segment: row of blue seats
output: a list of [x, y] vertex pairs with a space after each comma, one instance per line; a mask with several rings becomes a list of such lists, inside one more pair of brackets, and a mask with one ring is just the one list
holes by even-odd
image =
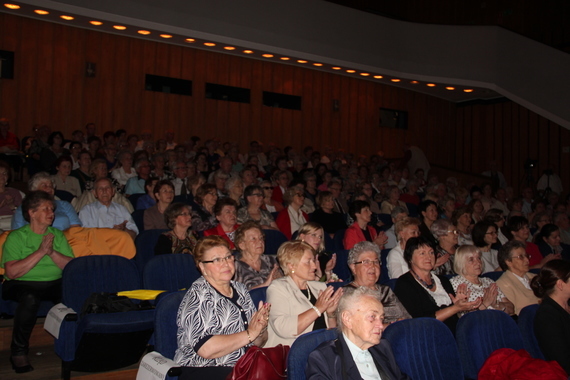
[[[533, 323], [538, 305], [530, 305], [522, 310], [517, 323], [504, 312], [493, 310], [475, 311], [464, 316], [459, 320], [455, 339], [447, 326], [433, 318], [421, 318], [399, 321], [388, 326], [382, 335], [390, 342], [399, 368], [413, 379], [436, 380], [444, 379], [449, 380], [477, 379], [477, 375], [484, 362], [492, 352], [500, 348], [525, 349], [535, 358], [544, 359], [534, 335]], [[157, 305], [155, 317], [155, 350], [167, 358], [172, 359], [177, 348], [176, 335], [176, 318], [178, 307], [184, 295], [183, 291], [166, 295]], [[305, 369], [309, 355], [320, 343], [337, 338], [338, 330], [318, 330], [300, 336], [292, 345], [288, 359], [288, 380], [305, 380]], [[250, 292], [254, 301], [265, 300], [264, 287]], [[169, 373], [175, 378], [176, 368]]]

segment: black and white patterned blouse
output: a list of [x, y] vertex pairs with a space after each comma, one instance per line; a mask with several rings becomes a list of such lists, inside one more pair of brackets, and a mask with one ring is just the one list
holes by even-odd
[[225, 297], [210, 285], [202, 276], [193, 283], [183, 299], [178, 311], [177, 322], [178, 329], [177, 336], [178, 348], [175, 354], [174, 361], [183, 366], [194, 367], [234, 366], [237, 361], [245, 352], [245, 346], [226, 355], [215, 359], [206, 359], [198, 355], [197, 352], [207, 340], [213, 336], [234, 334], [246, 330], [248, 321], [250, 320], [256, 309], [245, 285], [232, 281], [231, 285], [234, 290], [232, 299]]

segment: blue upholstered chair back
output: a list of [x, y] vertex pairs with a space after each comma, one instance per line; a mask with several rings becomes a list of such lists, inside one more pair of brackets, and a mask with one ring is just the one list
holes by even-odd
[[335, 232], [333, 240], [334, 242], [335, 247], [335, 251], [344, 250], [344, 245], [343, 241], [346, 230], [347, 229], [342, 229]]
[[143, 285], [145, 289], [175, 291], [185, 289], [189, 289], [192, 283], [201, 276], [197, 269], [193, 256], [189, 254], [165, 254], [154, 257], [148, 261], [143, 270]]
[[160, 235], [167, 230], [151, 229], [153, 230], [147, 230], [143, 232], [138, 235], [135, 241], [136, 251], [136, 255], [133, 260], [135, 261], [141, 274], [143, 271], [146, 264], [150, 259], [154, 257], [154, 250], [157, 242]]
[[483, 273], [481, 276], [482, 277], [486, 277], [491, 279], [496, 282], [504, 273], [503, 271], [494, 271], [492, 272]]
[[524, 307], [520, 312], [518, 318], [518, 326], [521, 332], [524, 348], [535, 358], [544, 360], [545, 358], [541, 350], [534, 332], [534, 322], [537, 311], [539, 307], [538, 303]]
[[395, 290], [396, 283], [398, 279], [397, 278], [391, 279], [384, 283], [382, 284], [388, 286], [392, 291], [396, 291]]
[[259, 287], [261, 288], [250, 289], [249, 293], [256, 308], [257, 308], [258, 305], [260, 301], [266, 302], [266, 293], [267, 287]]
[[349, 250], [343, 250], [338, 250], [335, 252], [337, 256], [336, 263], [335, 268], [334, 266], [333, 272], [338, 275], [338, 277], [344, 281], [346, 281], [353, 277], [349, 267], [347, 263]]
[[144, 224], [144, 211], [146, 210], [135, 210], [131, 215], [138, 229], [140, 234], [145, 231]]
[[390, 279], [388, 274], [387, 261], [387, 256], [389, 253], [391, 249], [383, 249], [381, 252], [381, 258], [380, 256], [381, 262], [381, 269], [380, 273], [379, 282], [380, 283], [382, 284], [386, 282]]
[[335, 250], [335, 243], [332, 237], [327, 233], [325, 233], [324, 236], [325, 250], [330, 252], [334, 252]]
[[456, 334], [456, 339], [466, 378], [476, 379], [479, 371], [484, 362], [490, 355], [494, 351], [500, 348], [510, 348], [517, 350], [524, 348], [522, 337], [519, 329], [513, 319], [504, 312], [496, 310], [483, 310], [469, 313], [461, 317], [457, 325]]
[[99, 256], [87, 256], [75, 258], [68, 263], [64, 269], [62, 280], [62, 290], [63, 288], [62, 300], [65, 305], [72, 308], [78, 313], [80, 312], [84, 302], [91, 293], [98, 292], [116, 292], [130, 290], [140, 289], [142, 285], [139, 272], [135, 263], [121, 256], [109, 255], [103, 255]]
[[158, 303], [155, 310], [155, 328], [154, 332], [155, 346], [155, 350], [167, 358], [173, 359], [177, 348], [177, 317], [178, 309], [183, 298], [186, 293], [185, 291], [180, 291], [167, 294]]
[[463, 380], [463, 372], [455, 339], [447, 326], [434, 318], [418, 318], [404, 320], [390, 324], [383, 333], [383, 337], [389, 341], [397, 363], [400, 369], [413, 379], [432, 380], [446, 379], [444, 380]]
[[308, 359], [309, 354], [323, 342], [335, 339], [338, 337], [338, 333], [336, 329], [331, 329], [329, 330], [324, 329], [320, 330], [314, 331], [302, 335], [297, 338], [292, 345], [288, 357], [288, 380], [305, 380], [305, 369]]
[[265, 238], [265, 254], [276, 255], [278, 249], [282, 243], [288, 241], [287, 237], [281, 232], [276, 230], [264, 230]]

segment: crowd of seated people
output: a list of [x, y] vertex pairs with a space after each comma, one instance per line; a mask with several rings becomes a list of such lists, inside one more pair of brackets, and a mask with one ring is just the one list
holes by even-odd
[[[155, 142], [149, 130], [139, 137], [122, 130], [105, 132], [102, 138], [97, 137], [95, 125], [89, 123], [83, 131], [75, 131], [68, 142], [60, 132], [51, 132], [47, 126], [38, 127], [21, 151], [30, 177], [28, 192], [44, 191], [55, 206], [50, 226], [64, 232], [71, 227], [108, 228], [126, 232], [134, 239], [140, 232], [132, 211], [142, 212], [144, 230], [162, 230], [154, 247], [154, 254], [196, 254], [204, 237], [219, 236], [221, 240], [211, 240], [194, 259], [204, 275], [203, 290], [212, 285], [217, 299], [243, 293], [236, 283], [245, 283], [245, 290], [266, 286], [271, 312], [267, 309], [268, 323], [259, 331], [228, 340], [233, 349], [218, 357], [216, 330], [195, 345], [191, 363], [235, 364], [235, 353], [259, 338], [267, 339], [267, 345], [290, 344], [302, 333], [341, 324], [336, 309], [344, 291], [326, 284], [339, 280], [332, 270], [340, 264], [348, 267], [353, 277], [343, 279], [349, 288], [366, 287], [376, 294], [388, 322], [427, 315], [442, 320], [454, 331], [458, 318], [471, 311], [494, 308], [516, 316], [524, 306], [539, 302], [530, 285], [535, 273], [553, 260], [570, 260], [570, 224], [563, 196], [544, 189], [538, 193], [529, 187], [522, 189], [519, 199], [513, 189], [482, 181], [481, 185], [459, 183], [456, 178], [441, 179], [429, 175], [429, 167], [413, 167], [405, 159], [388, 161], [375, 154], [367, 158], [328, 148], [322, 154], [307, 146], [300, 154], [292, 147], [264, 146], [255, 140], [246, 151], [240, 151], [237, 145], [213, 139], [203, 142], [195, 136], [185, 143], [176, 144], [171, 133]], [[23, 193], [9, 187], [10, 166], [0, 162], [0, 202], [0, 215], [12, 220], [5, 229], [19, 229], [29, 223], [22, 209]], [[265, 235], [279, 230], [288, 241], [279, 248], [277, 256], [265, 255]], [[29, 369], [27, 359], [19, 358], [26, 350], [21, 347], [13, 351], [15, 367]], [[351, 250], [341, 263], [337, 252], [324, 249], [326, 240], [334, 241], [335, 250]], [[484, 277], [484, 273], [505, 271], [496, 282]], [[384, 270], [394, 289], [378, 283]], [[233, 278], [217, 270], [231, 263]], [[249, 318], [242, 318], [243, 326], [233, 326], [242, 334]], [[225, 254], [226, 250], [237, 252], [231, 261]]]

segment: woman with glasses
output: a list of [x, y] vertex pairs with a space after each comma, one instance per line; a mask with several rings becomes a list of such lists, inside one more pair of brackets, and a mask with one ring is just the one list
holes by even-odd
[[153, 190], [154, 196], [156, 200], [156, 204], [145, 210], [143, 214], [144, 230], [156, 229], [169, 229], [163, 215], [165, 211], [174, 199], [174, 185], [168, 180], [161, 180], [156, 183]]
[[261, 208], [263, 206], [264, 198], [264, 191], [260, 185], [250, 185], [245, 188], [244, 195], [246, 206], [239, 209], [237, 216], [237, 223], [242, 224], [250, 220], [258, 223], [262, 229], [270, 229], [279, 230], [270, 212]]
[[448, 219], [438, 219], [430, 226], [430, 231], [437, 241], [437, 244], [434, 248], [436, 256], [436, 261], [434, 270], [434, 274], [439, 275], [451, 275], [456, 273], [453, 270], [453, 262], [458, 242], [458, 233], [453, 224]]
[[398, 278], [395, 289], [396, 295], [413, 318], [426, 317], [436, 318], [447, 325], [454, 334], [459, 312], [478, 309], [482, 302], [480, 298], [469, 302], [470, 292], [465, 284], [460, 285], [455, 292], [448, 279], [444, 276], [437, 276], [432, 273], [436, 260], [434, 251], [427, 239], [423, 237], [414, 237], [407, 241], [404, 253], [404, 258], [408, 263], [410, 270]]
[[273, 280], [282, 276], [282, 272], [279, 268], [276, 258], [272, 255], [264, 255], [265, 245], [264, 234], [259, 224], [250, 220], [241, 225], [236, 231], [234, 241], [239, 252], [236, 258], [236, 271], [234, 280], [241, 283], [245, 284], [248, 290], [256, 288], [269, 286]]
[[530, 285], [531, 279], [537, 275], [529, 272], [529, 256], [526, 251], [526, 247], [525, 243], [517, 240], [512, 240], [500, 248], [498, 255], [499, 266], [506, 272], [497, 280], [497, 284], [503, 293], [514, 305], [514, 313], [518, 315], [521, 309], [529, 305], [538, 303], [538, 298], [534, 295]]
[[183, 203], [171, 203], [164, 212], [164, 219], [167, 225], [171, 230], [163, 233], [159, 237], [155, 249], [155, 255], [168, 254], [192, 254], [197, 243], [197, 234], [191, 230], [192, 222], [192, 212], [190, 206]]
[[272, 198], [273, 191], [272, 182], [265, 180], [260, 185], [263, 191], [263, 201], [262, 205], [268, 212], [272, 213], [276, 213], [281, 212], [284, 208], [282, 204]]
[[381, 264], [380, 257], [380, 249], [374, 243], [368, 242], [359, 242], [350, 250], [347, 262], [355, 280], [345, 286], [354, 288], [365, 287], [377, 291], [380, 296], [379, 300], [382, 304], [384, 308], [384, 323], [388, 324], [399, 320], [412, 318], [398, 298], [388, 286], [378, 284], [380, 273]]
[[304, 192], [296, 187], [291, 187], [286, 190], [283, 196], [283, 200], [286, 208], [280, 212], [276, 219], [276, 223], [280, 231], [290, 240], [293, 234], [303, 226], [309, 219], [307, 214], [300, 209], [304, 204]]
[[269, 322], [269, 334], [267, 346], [272, 347], [279, 344], [291, 345], [298, 336], [308, 332], [327, 328], [336, 327], [336, 311], [340, 297], [343, 293], [342, 289], [334, 290], [334, 288], [321, 282], [315, 281], [316, 261], [316, 252], [309, 244], [299, 241], [292, 241], [281, 244], [277, 254], [278, 261], [285, 276], [273, 281], [267, 290], [267, 301], [273, 305]]
[[254, 305], [245, 285], [232, 281], [235, 271], [234, 258], [226, 241], [220, 237], [213, 235], [201, 239], [196, 246], [194, 257], [202, 276], [194, 282], [184, 297], [179, 308], [177, 319], [178, 330], [177, 335], [178, 347], [175, 354], [174, 361], [183, 367], [180, 380], [202, 378], [213, 379], [225, 379], [231, 372], [237, 361], [251, 345], [263, 346], [267, 339], [267, 327], [270, 308], [269, 304]]
[[482, 273], [497, 271], [501, 270], [497, 259], [498, 251], [491, 248], [498, 240], [498, 227], [493, 223], [485, 220], [475, 224], [472, 231], [472, 237], [475, 247], [477, 247], [480, 252], [483, 266], [482, 269]]
[[[474, 301], [479, 297], [482, 301], [479, 310], [492, 309], [496, 309], [504, 311], [511, 316], [514, 312], [514, 305], [505, 296], [500, 290], [495, 282], [489, 278], [480, 276], [483, 271], [484, 264], [480, 250], [476, 246], [470, 245], [465, 245], [458, 248], [455, 256], [454, 265], [454, 270], [458, 275], [449, 280], [456, 292], [461, 284], [465, 284], [470, 292], [469, 301]], [[469, 310], [458, 314], [461, 316], [473, 310]]]

